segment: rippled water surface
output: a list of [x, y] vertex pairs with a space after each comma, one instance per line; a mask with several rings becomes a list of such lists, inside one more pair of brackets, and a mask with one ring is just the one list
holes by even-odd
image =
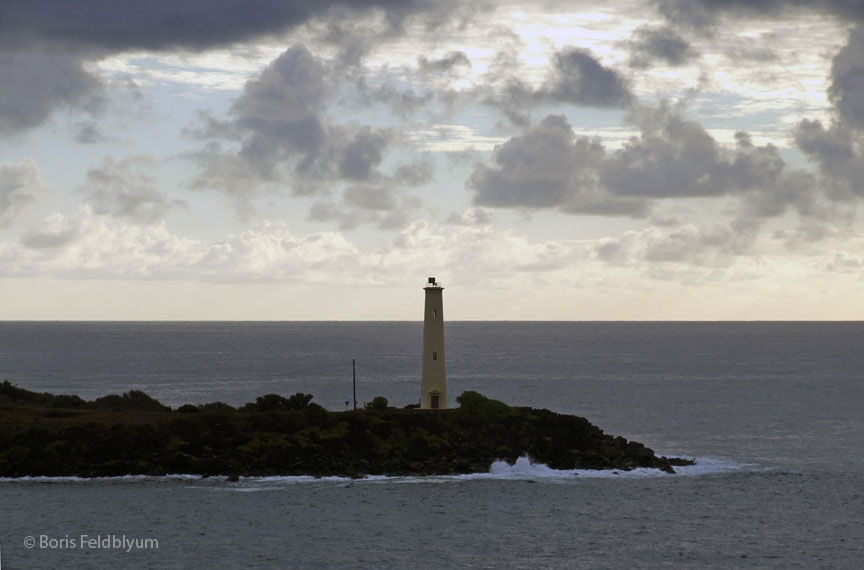
[[[661, 453], [697, 457], [697, 465], [672, 475], [649, 472], [556, 472], [523, 460], [513, 466], [492, 465], [489, 473], [458, 477], [343, 479], [284, 478], [244, 479], [233, 483], [217, 477], [0, 480], [0, 555], [6, 568], [844, 568], [859, 568], [864, 555], [864, 460], [863, 323], [461, 323], [447, 324], [447, 355], [451, 397], [468, 388], [513, 403], [584, 415], [609, 433], [637, 439]], [[417, 401], [421, 328], [418, 323], [0, 323], [0, 377], [32, 390], [79, 394], [88, 398], [140, 388], [171, 406], [219, 400], [238, 405], [265, 393], [310, 392], [329, 409], [343, 409], [351, 396], [351, 358], [357, 358], [359, 401], [382, 395], [398, 406]], [[123, 538], [141, 547], [114, 547]]]

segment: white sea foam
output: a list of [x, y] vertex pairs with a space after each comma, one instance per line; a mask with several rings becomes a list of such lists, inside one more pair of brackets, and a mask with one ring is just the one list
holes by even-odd
[[248, 492], [272, 490], [286, 485], [327, 482], [344, 484], [389, 483], [439, 483], [480, 480], [529, 481], [554, 483], [573, 482], [589, 478], [627, 479], [638, 478], [672, 478], [680, 476], [699, 476], [759, 470], [759, 465], [742, 463], [716, 458], [695, 458], [695, 465], [675, 467], [676, 474], [669, 474], [657, 469], [639, 468], [628, 471], [615, 469], [605, 470], [559, 470], [553, 469], [542, 463], [532, 463], [528, 457], [520, 457], [513, 465], [503, 461], [497, 461], [492, 464], [488, 472], [458, 475], [420, 476], [369, 476], [359, 479], [353, 479], [341, 477], [329, 477], [317, 478], [306, 476], [264, 477], [245, 477], [240, 479], [239, 484], [231, 489], [241, 492]]
[[759, 467], [752, 464], [746, 464], [715, 458], [695, 458], [695, 465], [675, 467], [676, 474], [670, 474], [654, 468], [638, 468], [627, 471], [618, 469], [600, 470], [577, 469], [573, 470], [559, 470], [553, 469], [544, 464], [532, 463], [529, 458], [522, 456], [513, 465], [501, 460], [493, 463], [488, 473], [482, 473], [457, 476], [461, 479], [489, 479], [512, 480], [556, 481], [592, 478], [639, 478], [689, 476], [706, 475], [751, 470]]

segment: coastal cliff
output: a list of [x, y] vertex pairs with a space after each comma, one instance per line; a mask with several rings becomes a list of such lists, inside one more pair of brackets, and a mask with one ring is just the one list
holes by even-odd
[[0, 385], [0, 477], [45, 476], [72, 476], [91, 477], [185, 473], [207, 475], [297, 475], [332, 476], [461, 474], [487, 471], [494, 460], [514, 461], [523, 454], [554, 469], [613, 469], [654, 468], [673, 473], [675, 466], [693, 463], [685, 459], [658, 457], [643, 444], [606, 434], [583, 417], [559, 414], [545, 409], [515, 408], [473, 392], [464, 392], [457, 400], [461, 406], [451, 410], [387, 409], [385, 400], [378, 397], [368, 409], [333, 413], [312, 402], [312, 395], [296, 394], [288, 398], [270, 394], [238, 409], [221, 403], [182, 406], [173, 411], [141, 392], [107, 396], [88, 403], [77, 396], [38, 394], [5, 382]]

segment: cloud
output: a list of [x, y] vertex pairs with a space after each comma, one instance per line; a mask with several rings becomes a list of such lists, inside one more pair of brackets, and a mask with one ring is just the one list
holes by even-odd
[[332, 160], [328, 129], [321, 114], [329, 91], [326, 68], [304, 46], [297, 44], [284, 52], [255, 77], [247, 82], [242, 93], [232, 104], [228, 122], [205, 118], [205, 125], [197, 130], [203, 138], [239, 141], [240, 147], [236, 152], [222, 150], [222, 146], [212, 145], [204, 149], [198, 158], [203, 170], [195, 182], [196, 187], [214, 187], [239, 196], [255, 192], [261, 183], [282, 181], [286, 170], [291, 170], [299, 177], [316, 178], [331, 168]]
[[413, 13], [446, 9], [439, 4], [422, 0], [329, 0], [314, 2], [299, 0], [259, 0], [251, 7], [243, 0], [152, 0], [146, 3], [111, 0], [88, 0], [72, 3], [62, 0], [4, 0], [3, 17], [0, 21], [0, 36], [8, 42], [39, 41], [65, 45], [106, 48], [115, 51], [134, 49], [170, 49], [180, 47], [199, 49], [235, 43], [257, 37], [279, 33], [336, 9], [345, 9], [359, 11], [382, 10], [394, 26]]
[[95, 112], [100, 108], [104, 96], [102, 81], [85, 69], [85, 57], [78, 54], [58, 53], [43, 51], [0, 51], [0, 75], [4, 84], [0, 92], [0, 135], [19, 133], [38, 126], [45, 122], [56, 108], [63, 108]]
[[628, 231], [619, 237], [600, 240], [595, 247], [596, 256], [601, 260], [614, 265], [635, 265], [645, 263], [680, 263], [698, 266], [722, 267], [731, 264], [735, 257], [747, 253], [756, 241], [758, 227], [741, 221], [725, 225], [715, 225], [702, 227], [692, 224], [686, 224], [676, 229], [665, 232], [653, 227], [638, 231]]
[[465, 53], [461, 51], [452, 51], [441, 58], [431, 60], [423, 56], [418, 57], [418, 67], [421, 72], [426, 73], [446, 73], [460, 66], [471, 67], [471, 62]]
[[388, 105], [394, 114], [399, 117], [407, 117], [434, 101], [435, 95], [430, 91], [417, 90], [411, 87], [402, 87], [389, 83], [373, 86], [367, 84], [364, 77], [358, 83], [359, 99], [361, 103], [372, 106], [378, 104]]
[[181, 237], [171, 233], [163, 223], [141, 226], [97, 214], [88, 206], [83, 206], [71, 215], [54, 214], [45, 219], [41, 227], [25, 234], [16, 244], [0, 243], [0, 275], [9, 276], [45, 275], [73, 278], [189, 279], [193, 280], [239, 282], [302, 280], [309, 282], [327, 282], [339, 275], [350, 276], [361, 257], [359, 250], [337, 233], [327, 232], [296, 236], [282, 223], [264, 222], [253, 228], [210, 243]]
[[738, 17], [773, 16], [785, 11], [806, 10], [818, 13], [826, 13], [846, 21], [864, 22], [864, 4], [856, 0], [764, 0], [756, 2], [749, 0], [653, 0], [661, 14], [673, 23], [707, 31], [716, 26], [720, 16]]
[[[391, 130], [353, 123], [339, 123], [325, 113], [327, 104], [334, 92], [338, 74], [298, 43], [284, 52], [244, 86], [243, 93], [232, 103], [227, 121], [204, 116], [187, 132], [209, 141], [199, 152], [189, 156], [199, 165], [199, 172], [192, 184], [195, 188], [220, 190], [232, 198], [243, 213], [250, 213], [253, 200], [264, 190], [280, 190], [287, 187], [292, 195], [325, 197], [317, 201], [310, 214], [313, 219], [321, 221], [338, 219], [344, 228], [364, 222], [390, 226], [403, 219], [407, 209], [413, 208], [416, 201], [401, 195], [405, 188], [426, 183], [432, 177], [432, 165], [422, 160], [407, 164], [397, 164], [388, 171], [383, 168], [395, 135]], [[331, 197], [341, 192], [342, 201]]]
[[762, 64], [771, 63], [778, 63], [781, 59], [780, 55], [776, 49], [772, 47], [778, 40], [775, 34], [767, 33], [756, 37], [740, 36], [736, 37], [735, 44], [724, 48], [724, 54], [732, 63], [739, 63], [743, 61], [750, 61]]
[[834, 105], [839, 115], [842, 125], [864, 130], [864, 27], [860, 26], [851, 30], [847, 43], [834, 57], [831, 72], [831, 82], [828, 93], [830, 100]]
[[[4, 0], [0, 20], [0, 72], [4, 85], [0, 92], [0, 134], [22, 132], [40, 125], [57, 109], [94, 110], [101, 101], [104, 89], [102, 78], [87, 69], [87, 64], [119, 52], [134, 50], [166, 51], [179, 49], [196, 50], [227, 46], [258, 38], [272, 37], [318, 19], [327, 21], [343, 49], [342, 60], [359, 62], [359, 57], [383, 37], [403, 33], [402, 25], [409, 16], [422, 15], [431, 21], [445, 21], [449, 3], [426, 0], [329, 0], [310, 2], [303, 0], [259, 0], [251, 7], [244, 0], [155, 0], [144, 2], [131, 2], [120, 0], [84, 0], [72, 3], [62, 0]], [[338, 21], [350, 22], [369, 14], [377, 15], [375, 33], [341, 33]]]
[[533, 241], [526, 236], [517, 232], [493, 228], [491, 224], [446, 225], [440, 226], [425, 220], [417, 220], [406, 226], [389, 247], [380, 254], [380, 267], [388, 273], [395, 282], [400, 274], [425, 273], [433, 267], [459, 277], [460, 282], [488, 286], [500, 285], [504, 281], [512, 284], [567, 279], [591, 257], [590, 246], [570, 240]]
[[601, 64], [589, 50], [572, 47], [567, 47], [554, 54], [551, 76], [541, 93], [554, 101], [594, 107], [606, 107], [623, 108], [631, 101], [632, 96], [624, 78], [616, 71]]
[[484, 208], [468, 208], [461, 211], [454, 212], [447, 218], [446, 223], [459, 226], [485, 226], [491, 224], [493, 220], [492, 210]]
[[832, 258], [824, 265], [828, 271], [850, 273], [858, 273], [864, 271], [864, 259], [859, 256], [851, 254], [844, 250], [833, 252]]
[[820, 121], [804, 120], [798, 124], [794, 132], [795, 143], [805, 154], [819, 165], [822, 176], [831, 186], [834, 199], [847, 199], [853, 196], [864, 197], [864, 134], [835, 123], [826, 129]]
[[774, 145], [756, 146], [746, 133], [737, 133], [735, 149], [724, 148], [699, 124], [685, 119], [662, 105], [659, 109], [634, 110], [630, 119], [640, 125], [640, 136], [630, 138], [619, 150], [609, 151], [599, 140], [576, 136], [571, 126], [563, 116], [550, 115], [537, 125], [497, 146], [493, 155], [494, 166], [477, 164], [466, 185], [473, 190], [475, 205], [500, 208], [555, 209], [569, 213], [645, 217], [655, 202], [662, 199], [740, 197], [745, 208], [741, 218], [780, 216], [791, 206], [803, 215], [816, 214], [813, 180], [801, 172], [790, 171]]
[[485, 104], [500, 109], [514, 125], [525, 127], [530, 124], [530, 111], [539, 105], [560, 103], [597, 108], [625, 108], [635, 100], [627, 80], [617, 71], [602, 64], [590, 50], [569, 46], [562, 48], [551, 55], [547, 76], [542, 85], [533, 86], [520, 75], [521, 66], [518, 56], [519, 45], [512, 45], [498, 53], [484, 78], [485, 83], [476, 89]]
[[234, 118], [234, 128], [241, 133], [250, 133], [257, 138], [247, 144], [247, 153], [260, 152], [270, 138], [280, 146], [312, 152], [320, 145], [323, 134], [318, 115], [322, 108], [328, 91], [326, 72], [322, 63], [302, 45], [297, 44], [284, 52], [272, 62], [257, 76], [247, 82], [242, 95], [233, 102], [230, 113]]
[[117, 160], [106, 156], [99, 167], [90, 168], [87, 172], [86, 183], [82, 189], [85, 193], [87, 203], [91, 205], [96, 214], [108, 214], [142, 223], [153, 223], [161, 219], [173, 208], [186, 208], [187, 204], [181, 200], [171, 199], [163, 192], [156, 189], [156, 179], [147, 173], [154, 170], [157, 162], [153, 157], [137, 156]]
[[840, 201], [864, 197], [864, 27], [859, 26], [850, 30], [846, 45], [833, 57], [828, 95], [834, 111], [831, 124], [826, 128], [821, 121], [805, 119], [798, 123], [793, 132], [795, 144], [809, 158], [819, 166], [823, 184], [827, 189], [830, 198]]
[[301, 281], [323, 283], [339, 280], [350, 283], [350, 275], [362, 267], [364, 261], [361, 252], [337, 232], [325, 232], [295, 236], [285, 224], [273, 222], [263, 222], [256, 227], [230, 236], [225, 240], [209, 244], [196, 244], [202, 255], [195, 257], [190, 269], [208, 280], [229, 281]]
[[647, 213], [647, 204], [644, 200], [618, 199], [604, 192], [599, 184], [599, 175], [595, 165], [604, 162], [606, 150], [598, 140], [585, 137], [576, 137], [571, 126], [563, 115], [549, 115], [538, 124], [495, 148], [492, 167], [477, 163], [467, 183], [474, 192], [474, 205], [500, 208], [557, 209], [570, 213], [589, 213], [605, 215], [621, 215], [642, 216]]
[[675, 113], [666, 114], [662, 109], [659, 116], [652, 112], [652, 120], [660, 120], [659, 125], [643, 125], [640, 137], [633, 137], [619, 150], [610, 156], [603, 166], [602, 179], [604, 185], [613, 195], [654, 198], [719, 196], [749, 190], [771, 190], [782, 182], [785, 165], [776, 147], [769, 145], [757, 148], [746, 133], [738, 133], [736, 150], [731, 151], [721, 148], [710, 134], [698, 123], [684, 119]]
[[366, 125], [358, 130], [341, 151], [338, 170], [340, 177], [350, 180], [361, 181], [370, 180], [373, 176], [375, 170], [380, 164], [383, 158], [384, 151], [388, 145], [390, 136], [388, 131], [378, 129], [374, 130]]
[[75, 244], [88, 237], [99, 233], [100, 228], [104, 226], [99, 218], [95, 217], [90, 207], [81, 207], [74, 215], [68, 216], [58, 213], [52, 214], [45, 219], [41, 227], [27, 232], [20, 238], [20, 243], [25, 248], [35, 250], [59, 250]]
[[647, 68], [658, 62], [673, 66], [684, 65], [697, 57], [698, 53], [678, 32], [670, 27], [655, 27], [641, 26], [635, 30], [630, 40], [625, 43], [631, 53], [630, 66], [638, 68]]
[[409, 140], [423, 150], [433, 152], [457, 153], [468, 151], [488, 151], [506, 140], [506, 138], [486, 136], [477, 133], [470, 127], [464, 125], [448, 124], [434, 124], [430, 125], [423, 125], [423, 129], [407, 132]]
[[[788, 262], [782, 258], [763, 255], [754, 239], [753, 227], [740, 223], [699, 226], [690, 223], [668, 231], [650, 227], [599, 240], [533, 239], [517, 231], [497, 228], [488, 223], [440, 224], [417, 219], [404, 226], [390, 243], [364, 251], [338, 231], [296, 234], [284, 223], [266, 222], [211, 242], [174, 235], [163, 223], [141, 226], [111, 217], [96, 215], [88, 205], [71, 214], [53, 214], [16, 242], [0, 242], [0, 277], [46, 276], [75, 279], [179, 280], [195, 282], [372, 285], [404, 285], [406, 275], [425, 275], [431, 271], [467, 287], [493, 287], [505, 283], [514, 290], [529, 288], [562, 289], [569, 296], [579, 289], [594, 288], [607, 294], [611, 289], [652, 288], [651, 282], [676, 280], [693, 286], [714, 283], [727, 288], [730, 280], [753, 280], [765, 277], [765, 267]], [[826, 264], [807, 263], [810, 271], [860, 271], [861, 257], [843, 251]]]
[[421, 157], [409, 163], [402, 164], [396, 167], [393, 172], [393, 180], [400, 185], [411, 187], [417, 187], [431, 182], [435, 176], [435, 168], [433, 163], [425, 158]]
[[321, 222], [336, 222], [340, 229], [353, 229], [364, 224], [370, 224], [386, 230], [398, 229], [410, 222], [409, 214], [423, 205], [419, 199], [406, 195], [390, 183], [379, 184], [360, 184], [350, 185], [344, 189], [341, 200], [320, 200], [314, 203], [309, 212], [309, 220]]
[[38, 201], [47, 189], [41, 178], [36, 164], [31, 159], [18, 163], [6, 163], [0, 164], [0, 228], [8, 227], [13, 224], [23, 210], [28, 206]]

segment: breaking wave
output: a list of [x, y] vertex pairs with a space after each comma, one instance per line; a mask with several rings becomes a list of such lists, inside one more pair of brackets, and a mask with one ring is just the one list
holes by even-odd
[[584, 469], [568, 470], [559, 470], [553, 469], [544, 464], [532, 463], [529, 458], [522, 456], [513, 465], [503, 461], [497, 461], [492, 464], [489, 473], [465, 475], [460, 477], [465, 478], [525, 480], [537, 480], [587, 478], [649, 478], [705, 475], [753, 470], [759, 466], [752, 464], [744, 464], [721, 459], [709, 458], [695, 458], [695, 465], [675, 467], [676, 474], [669, 474], [657, 469], [647, 468], [638, 468], [627, 471], [618, 469], [600, 470], [588, 470]]

